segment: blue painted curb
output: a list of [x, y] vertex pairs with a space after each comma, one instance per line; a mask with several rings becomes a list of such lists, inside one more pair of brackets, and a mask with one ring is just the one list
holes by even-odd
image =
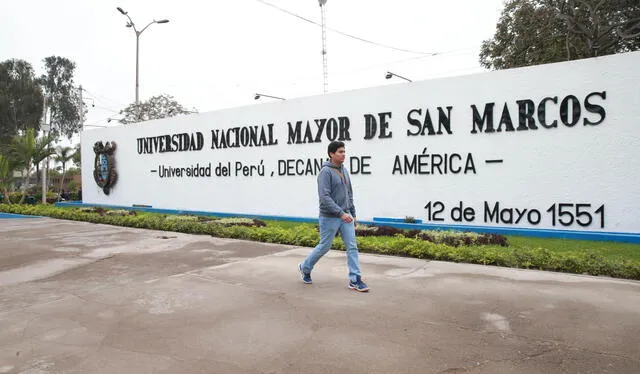
[[[463, 231], [480, 233], [549, 238], [619, 242], [640, 244], [640, 234], [632, 233], [603, 232], [524, 228], [492, 227], [465, 225], [430, 224], [416, 223], [403, 223], [401, 219], [388, 219], [374, 218], [374, 221], [357, 221], [360, 223], [377, 226], [387, 226], [401, 229], [416, 230]], [[240, 213], [193, 211], [187, 210], [161, 209], [150, 206], [119, 206], [104, 204], [91, 204], [75, 201], [73, 202], [59, 202], [54, 205], [61, 207], [101, 207], [111, 209], [120, 209], [141, 211], [154, 213], [211, 216], [222, 217], [242, 217], [259, 219], [309, 223], [318, 223], [318, 218], [244, 214]]]
[[36, 216], [24, 215], [8, 213], [0, 213], [0, 219], [17, 219], [36, 218], [40, 218], [42, 217]]

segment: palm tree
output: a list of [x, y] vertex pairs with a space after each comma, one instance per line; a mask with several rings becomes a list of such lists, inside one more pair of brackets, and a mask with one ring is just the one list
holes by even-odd
[[73, 160], [74, 153], [74, 149], [70, 147], [63, 147], [59, 146], [56, 150], [55, 160], [62, 164], [62, 175], [61, 179], [59, 192], [58, 196], [58, 200], [60, 200], [66, 172], [66, 167], [67, 163]]
[[10, 185], [11, 185], [13, 177], [14, 166], [9, 158], [5, 156], [0, 154], [0, 192], [2, 192], [4, 196], [4, 200], [9, 204], [11, 204], [8, 191]]
[[23, 135], [19, 135], [14, 138], [14, 144], [13, 151], [15, 156], [19, 162], [19, 166], [23, 168], [24, 178], [22, 186], [22, 196], [19, 203], [23, 204], [26, 197], [27, 187], [33, 164], [33, 159], [36, 152], [36, 140], [35, 131], [29, 127]]
[[55, 140], [53, 136], [49, 135], [48, 136], [44, 136], [37, 139], [36, 154], [34, 155], [33, 162], [36, 168], [36, 180], [39, 185], [40, 182], [40, 163], [44, 161], [47, 158], [55, 153], [54, 149], [50, 147], [51, 143]]
[[52, 137], [47, 137], [37, 138], [34, 130], [30, 128], [25, 131], [24, 135], [19, 135], [14, 138], [13, 153], [18, 162], [18, 166], [24, 169], [25, 173], [22, 188], [22, 196], [19, 203], [24, 203], [26, 196], [29, 177], [33, 168], [35, 157], [51, 147]]

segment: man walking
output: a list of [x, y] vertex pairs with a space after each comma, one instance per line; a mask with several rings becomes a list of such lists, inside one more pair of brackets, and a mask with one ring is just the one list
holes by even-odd
[[370, 289], [361, 279], [355, 231], [355, 220], [356, 214], [353, 202], [353, 192], [349, 176], [343, 165], [345, 158], [345, 146], [343, 142], [334, 141], [329, 144], [328, 149], [329, 161], [324, 163], [317, 177], [320, 212], [319, 216], [320, 242], [306, 259], [298, 265], [298, 270], [304, 283], [312, 284], [311, 272], [318, 260], [328, 252], [337, 233], [339, 231], [345, 245], [347, 254], [347, 262], [349, 273], [348, 288], [361, 292], [366, 292]]

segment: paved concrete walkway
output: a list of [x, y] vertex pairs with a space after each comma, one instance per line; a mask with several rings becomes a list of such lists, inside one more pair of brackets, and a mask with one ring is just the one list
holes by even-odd
[[61, 373], [138, 373], [612, 373], [640, 373], [640, 283], [608, 279], [368, 255], [360, 256], [370, 294], [359, 294], [346, 288], [345, 253], [331, 252], [319, 264], [313, 275], [314, 285], [301, 284], [295, 268], [309, 249], [37, 218], [29, 220], [0, 219], [0, 373], [46, 374]]

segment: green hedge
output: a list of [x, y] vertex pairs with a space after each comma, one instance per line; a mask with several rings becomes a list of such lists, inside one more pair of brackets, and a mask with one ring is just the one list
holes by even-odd
[[471, 232], [449, 231], [421, 230], [403, 230], [387, 226], [370, 226], [358, 224], [356, 227], [356, 233], [358, 237], [375, 236], [384, 236], [391, 237], [399, 235], [409, 238], [416, 238], [439, 244], [443, 244], [454, 247], [465, 246], [493, 245], [497, 245], [505, 247], [509, 245], [506, 236], [495, 234], [480, 234]]
[[[528, 249], [504, 247], [496, 245], [470, 246], [459, 246], [455, 247], [444, 244], [438, 244], [416, 238], [408, 238], [397, 235], [392, 237], [369, 236], [357, 238], [359, 249], [364, 252], [438, 260], [531, 269], [566, 272], [580, 274], [599, 275], [640, 280], [640, 264], [634, 261], [606, 259], [596, 252], [577, 253], [567, 252], [553, 252], [546, 249]], [[211, 235], [215, 237], [228, 238], [311, 247], [315, 246], [320, 238], [315, 226], [302, 224], [289, 229], [275, 226], [256, 227], [217, 225], [204, 221], [168, 219], [163, 215], [155, 214], [133, 215], [113, 215], [84, 212], [79, 209], [39, 205], [0, 205], [0, 212], [45, 216], [56, 218], [130, 227], [187, 233]], [[338, 237], [334, 243], [334, 249], [344, 250], [344, 245]]]
[[[25, 196], [24, 204], [36, 204], [42, 202], [42, 193], [32, 194], [27, 193], [26, 198]], [[22, 197], [22, 192], [10, 192], [9, 195], [9, 201], [13, 204], [18, 204]], [[57, 195], [53, 193], [47, 193], [47, 203], [52, 204], [57, 202]], [[0, 193], [0, 203], [6, 203], [6, 199], [4, 194]]]
[[[25, 200], [25, 204], [34, 203], [41, 203], [42, 199], [42, 193], [41, 192], [37, 193], [27, 193]], [[9, 192], [9, 201], [13, 204], [17, 204], [20, 200], [22, 196], [22, 192]], [[47, 192], [47, 203], [52, 204], [58, 201], [58, 195], [52, 192]], [[80, 197], [78, 192], [70, 192], [68, 201], [79, 201]], [[4, 194], [0, 192], [0, 203], [6, 203]], [[27, 201], [28, 197], [32, 199], [32, 201]]]

